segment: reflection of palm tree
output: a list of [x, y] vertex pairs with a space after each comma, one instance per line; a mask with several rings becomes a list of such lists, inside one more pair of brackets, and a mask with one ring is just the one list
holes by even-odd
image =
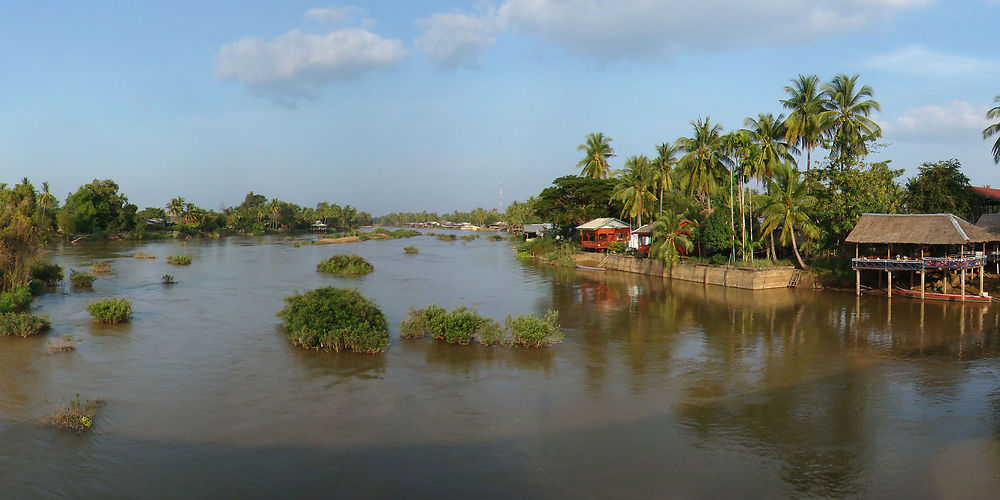
[[[986, 115], [987, 119], [996, 120], [1000, 120], [1000, 95], [999, 95], [994, 98], [994, 103], [998, 105], [989, 110]], [[1000, 134], [1000, 121], [993, 123], [983, 130], [983, 138], [986, 139], [993, 135]], [[1000, 164], [1000, 137], [998, 137], [992, 148], [995, 163]]]
[[607, 178], [610, 168], [608, 161], [611, 157], [615, 156], [614, 151], [610, 144], [612, 140], [610, 137], [605, 137], [602, 132], [588, 134], [586, 137], [586, 142], [577, 146], [577, 150], [586, 152], [585, 157], [576, 166], [583, 169], [584, 176], [591, 178], [602, 179]]
[[636, 218], [638, 227], [642, 225], [642, 215], [650, 211], [655, 200], [655, 196], [650, 190], [653, 184], [653, 170], [648, 158], [644, 156], [633, 156], [628, 159], [617, 184], [612, 191], [611, 201], [618, 200], [622, 201], [623, 205], [622, 216], [628, 213], [630, 217]]

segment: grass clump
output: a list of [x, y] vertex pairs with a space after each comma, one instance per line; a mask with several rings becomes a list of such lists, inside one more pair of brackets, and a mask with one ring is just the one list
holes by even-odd
[[24, 284], [7, 291], [0, 292], [0, 313], [7, 313], [21, 311], [27, 308], [33, 301], [29, 285]]
[[90, 264], [90, 269], [95, 273], [110, 273], [112, 265], [111, 261], [97, 261]]
[[283, 321], [289, 339], [293, 344], [310, 349], [327, 349], [339, 352], [343, 350], [372, 354], [381, 354], [388, 346], [388, 325], [385, 316], [376, 303], [368, 299], [355, 289], [327, 287], [285, 298], [286, 306], [277, 314]]
[[139, 251], [138, 251], [133, 254], [134, 259], [155, 259], [156, 255], [154, 254], [146, 253]]
[[489, 235], [486, 240], [493, 241], [501, 241], [505, 238], [503, 236], [495, 234], [491, 235]]
[[389, 235], [393, 238], [409, 238], [421, 235], [422, 233], [418, 231], [414, 230], [400, 229], [401, 230], [392, 231]]
[[77, 394], [77, 399], [68, 402], [64, 402], [57, 406], [55, 410], [44, 420], [46, 424], [65, 432], [82, 433], [90, 430], [93, 426], [93, 422], [98, 408], [103, 405], [103, 401], [99, 400], [81, 400]]
[[558, 312], [550, 309], [542, 319], [532, 315], [520, 315], [514, 318], [509, 314], [505, 320], [505, 330], [510, 333], [510, 342], [514, 345], [522, 347], [536, 347], [550, 346], [561, 341], [565, 335], [558, 323]]
[[131, 302], [124, 298], [118, 297], [105, 297], [88, 305], [87, 310], [95, 320], [103, 323], [114, 324], [129, 320], [132, 315], [132, 306]]
[[402, 338], [420, 338], [429, 335], [438, 340], [443, 340], [452, 344], [467, 345], [477, 338], [483, 343], [487, 343], [483, 338], [492, 340], [500, 335], [500, 326], [491, 319], [480, 316], [475, 308], [470, 309], [464, 306], [453, 308], [451, 312], [447, 312], [444, 308], [431, 303], [425, 309], [410, 309], [408, 318], [402, 322], [400, 326]]
[[454, 234], [437, 234], [436, 237], [438, 240], [445, 241], [455, 241], [458, 237]]
[[348, 255], [336, 255], [317, 264], [317, 271], [321, 272], [356, 276], [368, 274], [374, 270], [373, 266], [360, 256]]
[[163, 284], [176, 284], [176, 282], [174, 276], [169, 274], [164, 274], [161, 279]]
[[410, 245], [403, 248], [403, 249], [406, 254], [416, 254], [420, 251], [417, 247]]
[[192, 262], [192, 257], [185, 255], [171, 255], [166, 258], [166, 262], [170, 264], [177, 265], [190, 265]]
[[51, 354], [75, 350], [77, 343], [83, 340], [82, 338], [78, 338], [68, 334], [64, 334], [59, 336], [57, 340], [50, 340], [46, 341], [46, 353]]
[[21, 312], [10, 312], [6, 313], [0, 313], [0, 335], [26, 337], [34, 335], [51, 327], [51, 324], [48, 318], [29, 313]]
[[71, 269], [70, 281], [74, 287], [90, 288], [93, 286], [93, 282], [97, 279], [95, 275], [87, 272], [77, 272]]
[[479, 238], [479, 236], [477, 235], [464, 235], [460, 237], [463, 241], [467, 242], [472, 241]]
[[54, 286], [63, 280], [63, 275], [64, 269], [60, 266], [54, 263], [36, 262], [32, 264], [29, 272], [30, 278], [44, 282], [47, 286]]

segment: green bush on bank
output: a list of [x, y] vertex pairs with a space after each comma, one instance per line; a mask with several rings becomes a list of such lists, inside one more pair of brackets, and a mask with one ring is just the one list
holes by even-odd
[[48, 318], [29, 313], [19, 312], [10, 312], [6, 313], [0, 313], [0, 335], [26, 337], [33, 335], [50, 328], [51, 324]]
[[29, 285], [24, 284], [7, 291], [0, 292], [0, 313], [7, 313], [21, 311], [27, 308], [32, 303], [32, 297]]
[[94, 319], [102, 323], [115, 324], [128, 320], [132, 315], [132, 306], [131, 302], [124, 298], [118, 297], [105, 297], [86, 306], [88, 311]]
[[321, 272], [356, 276], [368, 274], [374, 270], [373, 266], [360, 256], [350, 255], [335, 255], [317, 265], [317, 271]]
[[293, 344], [312, 349], [330, 349], [338, 352], [345, 350], [370, 354], [378, 354], [384, 352], [388, 346], [388, 325], [385, 316], [376, 304], [365, 297], [358, 290], [332, 287], [326, 287], [285, 298], [286, 306], [277, 314], [283, 321], [289, 339]]
[[43, 262], [39, 261], [32, 264], [29, 274], [32, 279], [39, 280], [50, 286], [54, 286], [63, 280], [63, 275], [64, 269], [60, 266], [56, 264]]

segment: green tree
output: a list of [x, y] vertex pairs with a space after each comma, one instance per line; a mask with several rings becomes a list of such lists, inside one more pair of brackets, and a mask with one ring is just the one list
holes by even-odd
[[536, 212], [534, 207], [537, 201], [535, 197], [530, 197], [527, 201], [523, 202], [514, 201], [508, 205], [503, 215], [502, 220], [510, 226], [522, 226], [526, 224], [541, 222]]
[[658, 218], [653, 227], [652, 241], [649, 256], [664, 261], [668, 266], [672, 266], [682, 255], [690, 252], [694, 248], [690, 237], [693, 224], [681, 214], [668, 210]]
[[614, 217], [622, 212], [622, 205], [611, 198], [615, 182], [610, 179], [601, 179], [570, 175], [555, 179], [552, 186], [543, 189], [538, 198], [535, 208], [537, 214], [542, 220], [556, 224], [564, 231], [595, 218], [602, 217]]
[[818, 229], [810, 217], [808, 211], [817, 202], [816, 198], [808, 194], [807, 186], [802, 180], [800, 172], [790, 163], [784, 163], [775, 168], [772, 178], [768, 179], [768, 195], [762, 196], [762, 214], [766, 216], [763, 230], [765, 234], [770, 234], [780, 227], [780, 240], [783, 245], [790, 243], [799, 266], [804, 269], [809, 269], [801, 258], [795, 236], [795, 230], [808, 239], [818, 236]]
[[822, 90], [825, 111], [820, 115], [820, 122], [828, 137], [833, 162], [843, 169], [852, 163], [852, 159], [868, 155], [868, 146], [869, 140], [881, 137], [881, 128], [870, 116], [874, 111], [881, 111], [879, 103], [873, 99], [873, 90], [869, 85], [858, 86], [859, 75], [848, 76], [840, 73], [830, 82], [824, 85]]
[[983, 208], [982, 198], [967, 188], [970, 182], [969, 178], [961, 172], [961, 165], [957, 159], [931, 163], [927, 162], [922, 164], [917, 175], [907, 181], [905, 203], [911, 213], [952, 213], [968, 220], [982, 212]]
[[656, 147], [657, 155], [652, 164], [654, 171], [654, 185], [659, 191], [659, 214], [663, 213], [663, 200], [664, 192], [673, 189], [671, 174], [678, 161], [677, 156], [677, 149], [673, 144], [663, 143]]
[[0, 291], [8, 291], [27, 282], [30, 263], [44, 242], [44, 234], [36, 224], [33, 215], [37, 209], [35, 188], [24, 178], [21, 183], [10, 188], [0, 183]]
[[[994, 103], [997, 105], [987, 111], [986, 118], [992, 120], [1000, 120], [1000, 95], [997, 95], [994, 99]], [[983, 136], [984, 140], [992, 136], [1000, 133], [1000, 121], [997, 122], [990, 125], [983, 130]], [[993, 157], [996, 164], [1000, 164], [1000, 137], [998, 137], [992, 148]]]
[[585, 151], [585, 157], [577, 163], [577, 167], [582, 168], [583, 175], [590, 178], [601, 179], [605, 179], [608, 177], [610, 168], [608, 161], [611, 157], [615, 156], [614, 151], [610, 144], [612, 140], [610, 137], [605, 137], [602, 132], [587, 134], [585, 143], [576, 146], [578, 151]]
[[691, 122], [694, 132], [692, 136], [679, 138], [676, 144], [678, 149], [687, 153], [679, 160], [679, 166], [682, 170], [685, 178], [689, 194], [697, 194], [705, 201], [706, 209], [711, 210], [711, 197], [717, 190], [720, 182], [726, 174], [729, 160], [724, 153], [724, 145], [721, 133], [723, 127], [711, 124], [710, 117], [705, 117]]
[[637, 227], [642, 226], [642, 215], [651, 212], [657, 198], [651, 191], [654, 185], [654, 173], [653, 168], [647, 157], [643, 155], [637, 156], [633, 155], [626, 160], [625, 168], [621, 171], [611, 196], [610, 203], [618, 199], [622, 204], [622, 214], [623, 218], [627, 213], [629, 217], [636, 219]]
[[789, 98], [780, 101], [785, 108], [791, 110], [785, 121], [785, 140], [787, 144], [799, 146], [806, 151], [807, 159], [807, 171], [811, 169], [811, 153], [818, 143], [823, 130], [820, 117], [824, 110], [823, 101], [820, 91], [819, 77], [815, 75], [800, 75], [796, 79], [791, 79], [792, 85], [783, 87]]
[[72, 233], [94, 233], [100, 231], [116, 232], [130, 230], [135, 227], [135, 215], [138, 209], [135, 205], [128, 203], [128, 198], [118, 192], [119, 188], [115, 182], [109, 179], [103, 180], [96, 180], [79, 188], [77, 192], [70, 195], [57, 217], [60, 230]]
[[780, 115], [776, 118], [770, 113], [760, 113], [757, 119], [749, 118], [745, 119], [745, 127], [739, 132], [748, 138], [756, 150], [752, 157], [757, 164], [756, 170], [766, 177], [770, 177], [772, 170], [778, 165], [785, 162], [795, 163], [791, 153], [798, 153], [798, 149], [786, 142], [786, 129], [784, 123], [784, 116]]
[[185, 212], [185, 204], [186, 200], [182, 197], [179, 196], [172, 199], [166, 206], [167, 213], [170, 215], [174, 222], [177, 222], [181, 219]]

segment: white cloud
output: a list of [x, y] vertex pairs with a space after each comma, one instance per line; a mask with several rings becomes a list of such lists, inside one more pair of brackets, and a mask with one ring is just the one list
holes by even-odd
[[416, 21], [416, 25], [424, 31], [414, 41], [416, 46], [423, 51], [436, 66], [445, 69], [453, 69], [459, 67], [477, 68], [482, 62], [483, 55], [496, 41], [498, 35], [505, 30], [504, 24], [492, 9], [480, 15], [470, 15], [458, 12], [452, 13], [437, 13]]
[[982, 130], [988, 125], [988, 121], [985, 117], [987, 106], [977, 106], [968, 102], [955, 100], [950, 102], [945, 106], [931, 105], [913, 108], [905, 111], [889, 122], [882, 124], [885, 136], [890, 139], [914, 139], [936, 141], [944, 141], [960, 138], [979, 138]]
[[314, 98], [321, 86], [332, 81], [354, 78], [369, 72], [392, 67], [405, 57], [407, 51], [401, 41], [383, 38], [362, 28], [346, 28], [324, 35], [309, 34], [293, 30], [268, 42], [256, 37], [247, 37], [223, 46], [214, 57], [216, 69], [215, 77], [221, 80], [241, 82], [254, 92], [268, 97], [283, 105], [292, 105], [296, 99]]
[[359, 21], [365, 26], [369, 27], [375, 23], [371, 20], [364, 17], [364, 10], [358, 7], [349, 5], [341, 8], [329, 7], [331, 8], [311, 8], [303, 15], [306, 19], [330, 25], [337, 26], [352, 24]]
[[878, 70], [922, 77], [943, 78], [974, 76], [978, 78], [991, 76], [1000, 77], [1000, 61], [979, 58], [930, 50], [920, 46], [907, 46], [891, 52], [870, 57], [867, 61], [867, 65]]

